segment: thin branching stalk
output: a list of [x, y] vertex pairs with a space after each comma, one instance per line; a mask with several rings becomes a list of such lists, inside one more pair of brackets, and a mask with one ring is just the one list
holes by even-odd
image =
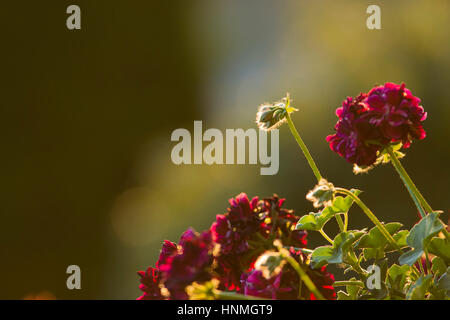
[[348, 229], [348, 212], [345, 212], [344, 215], [344, 231], [347, 231]]
[[325, 233], [323, 229], [320, 229], [319, 231], [321, 234], [326, 240], [332, 244], [334, 243], [332, 239]]
[[360, 198], [348, 190], [343, 188], [335, 188], [336, 192], [350, 196], [353, 200], [363, 211], [373, 223], [377, 226], [380, 231], [385, 237], [391, 245], [401, 253], [402, 253], [401, 249], [397, 244], [394, 239], [384, 226], [372, 212], [360, 199]]

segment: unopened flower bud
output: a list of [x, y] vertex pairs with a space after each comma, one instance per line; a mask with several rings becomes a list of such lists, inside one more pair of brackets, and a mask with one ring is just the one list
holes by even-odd
[[261, 130], [269, 131], [278, 127], [283, 124], [286, 120], [286, 114], [298, 110], [290, 106], [289, 93], [287, 96], [280, 101], [273, 104], [265, 103], [259, 106], [258, 111], [256, 117], [256, 122]]

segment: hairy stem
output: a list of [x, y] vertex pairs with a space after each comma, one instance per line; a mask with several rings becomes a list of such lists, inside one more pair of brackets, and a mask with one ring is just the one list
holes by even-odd
[[[410, 177], [393, 151], [392, 147], [387, 147], [386, 149], [390, 157], [391, 161], [394, 167], [406, 185], [409, 192], [413, 193], [425, 210], [428, 213], [433, 211], [431, 207], [420, 192]], [[420, 213], [422, 214], [421, 210], [418, 208]], [[414, 201], [414, 197], [411, 195], [413, 198]]]
[[291, 132], [297, 142], [308, 162], [318, 182], [319, 181], [323, 178], [309, 151], [306, 145], [303, 141], [293, 123], [290, 115], [289, 112], [286, 112], [286, 118]]

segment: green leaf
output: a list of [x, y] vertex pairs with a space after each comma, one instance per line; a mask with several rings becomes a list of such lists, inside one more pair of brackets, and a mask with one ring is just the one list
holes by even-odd
[[296, 229], [299, 230], [299, 229], [304, 230], [318, 231], [322, 229], [326, 222], [331, 219], [334, 215], [330, 210], [326, 210], [330, 207], [328, 207], [323, 210], [319, 212], [315, 213], [310, 213], [301, 217], [296, 226]]
[[385, 256], [383, 251], [373, 248], [367, 248], [363, 249], [363, 255], [365, 260], [375, 259], [376, 260], [383, 258]]
[[[348, 292], [340, 291], [337, 294], [337, 300], [356, 300], [358, 299], [358, 295], [359, 293], [362, 289], [360, 286], [356, 285], [346, 285], [346, 291]], [[348, 280], [351, 281], [355, 281], [358, 279], [354, 278], [352, 278]]]
[[401, 265], [405, 264], [412, 265], [420, 258], [430, 242], [430, 238], [440, 232], [443, 228], [442, 222], [439, 219], [439, 212], [430, 212], [427, 216], [421, 219], [411, 230], [409, 234], [406, 239], [407, 244], [413, 249], [403, 254], [399, 257], [399, 261]]
[[432, 265], [431, 270], [435, 276], [440, 276], [446, 272], [447, 268], [447, 267], [443, 259], [437, 256], [435, 257], [434, 257], [432, 261]]
[[435, 237], [433, 238], [432, 238], [428, 247], [428, 251], [433, 254], [442, 258], [448, 266], [450, 263], [450, 243], [448, 240]]
[[[340, 196], [338, 196], [333, 199], [332, 205], [326, 207], [322, 210], [316, 213], [310, 213], [301, 217], [296, 226], [296, 229], [306, 230], [317, 231], [321, 230], [325, 224], [337, 214], [344, 213], [348, 212], [353, 203], [353, 199], [348, 196], [344, 198]], [[361, 192], [360, 190], [352, 189], [351, 192], [358, 196]]]
[[[374, 227], [365, 235], [358, 241], [357, 248], [363, 249], [364, 258], [367, 260], [371, 259], [375, 259], [377, 260], [382, 258], [385, 256], [384, 251], [391, 251], [392, 247], [388, 246], [388, 242], [384, 235], [381, 232], [378, 227]], [[386, 230], [392, 235], [402, 227], [402, 224], [394, 222], [395, 223], [389, 223], [385, 225]], [[401, 241], [402, 235], [396, 237]]]
[[403, 289], [410, 274], [410, 266], [406, 265], [401, 266], [394, 264], [388, 269], [388, 271], [386, 281], [386, 282], [391, 289], [396, 290], [403, 292]]
[[313, 252], [311, 256], [311, 264], [313, 268], [319, 268], [327, 264], [336, 264], [343, 263], [347, 262], [347, 258], [353, 244], [355, 242], [366, 232], [362, 231], [349, 231], [347, 232], [343, 232], [337, 235], [334, 240], [332, 246], [323, 246], [316, 248]]
[[345, 292], [341, 290], [342, 291], [337, 292], [337, 300], [355, 300], [355, 299]]
[[421, 275], [414, 284], [411, 285], [407, 293], [406, 298], [409, 300], [423, 300], [429, 289], [432, 284], [432, 279], [433, 281], [432, 275]]
[[[370, 230], [368, 234], [364, 235], [359, 241], [357, 247], [360, 248], [383, 248], [388, 242], [384, 235], [382, 233], [377, 226]], [[392, 222], [394, 223], [389, 223], [385, 225], [386, 230], [392, 235], [402, 227], [402, 223]]]
[[[409, 231], [407, 230], [402, 230], [397, 233], [393, 235], [393, 237], [395, 241], [400, 248], [403, 248], [407, 246], [407, 241], [406, 241], [408, 234], [409, 236]], [[386, 252], [393, 251], [396, 249], [392, 247], [390, 243], [389, 242]]]
[[438, 290], [442, 290], [445, 292], [446, 298], [450, 298], [450, 267], [448, 267], [447, 270], [439, 279], [436, 286]]

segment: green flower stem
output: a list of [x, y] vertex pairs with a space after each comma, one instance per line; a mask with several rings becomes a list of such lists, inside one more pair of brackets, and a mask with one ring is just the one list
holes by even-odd
[[344, 215], [344, 230], [347, 231], [348, 229], [348, 212], [345, 212]]
[[296, 140], [303, 153], [307, 160], [318, 182], [319, 181], [323, 178], [311, 155], [307, 147], [303, 141], [293, 123], [290, 115], [289, 112], [286, 112], [286, 119], [292, 134]]
[[410, 188], [402, 176], [401, 179], [403, 181], [404, 185], [408, 191], [413, 201], [421, 216], [423, 219], [426, 215], [426, 213], [418, 199], [414, 193]]
[[346, 230], [345, 225], [340, 215], [341, 214], [336, 214], [335, 217], [338, 224], [341, 232], [347, 231]]
[[424, 251], [425, 255], [426, 266], [427, 268], [427, 273], [430, 274], [431, 272], [431, 265], [429, 257], [428, 250], [425, 249]]
[[324, 229], [320, 229], [319, 231], [321, 234], [326, 240], [332, 244], [334, 244], [333, 240], [322, 230]]
[[[390, 157], [391, 162], [396, 170], [403, 181], [415, 204], [421, 214], [422, 218], [425, 217], [427, 211], [428, 212], [432, 212], [433, 210], [413, 182], [392, 149], [392, 147], [387, 147], [386, 149]], [[444, 223], [444, 228], [442, 231], [447, 240], [450, 240], [450, 236]], [[423, 209], [424, 208], [426, 212], [424, 212]]]
[[404, 182], [407, 187], [408, 191], [412, 192], [417, 198], [423, 207], [428, 213], [433, 211], [431, 207], [420, 192], [408, 174], [395, 154], [392, 148], [393, 147], [387, 147], [386, 149], [390, 157], [391, 161], [391, 162], [398, 173]]
[[365, 288], [364, 283], [361, 281], [335, 281], [333, 284], [334, 287], [343, 286], [351, 285], [356, 286], [358, 286], [362, 288]]
[[221, 291], [217, 291], [215, 294], [217, 298], [217, 299], [224, 300], [269, 300], [271, 299], [266, 299], [264, 298], [247, 295], [240, 294], [235, 292]]
[[397, 249], [401, 254], [402, 252], [400, 248], [397, 244], [394, 239], [386, 229], [384, 226], [372, 212], [360, 199], [360, 198], [348, 190], [343, 188], [335, 188], [336, 192], [350, 196], [353, 200], [363, 211], [368, 217], [378, 228], [392, 246]]
[[[310, 278], [295, 259], [289, 254], [285, 254], [281, 252], [283, 257], [294, 269], [298, 274], [301, 280], [306, 286], [315, 296], [317, 299], [321, 300], [325, 300], [325, 299]], [[299, 297], [301, 297], [301, 292], [299, 292]], [[300, 289], [301, 291], [301, 287], [300, 285]]]

